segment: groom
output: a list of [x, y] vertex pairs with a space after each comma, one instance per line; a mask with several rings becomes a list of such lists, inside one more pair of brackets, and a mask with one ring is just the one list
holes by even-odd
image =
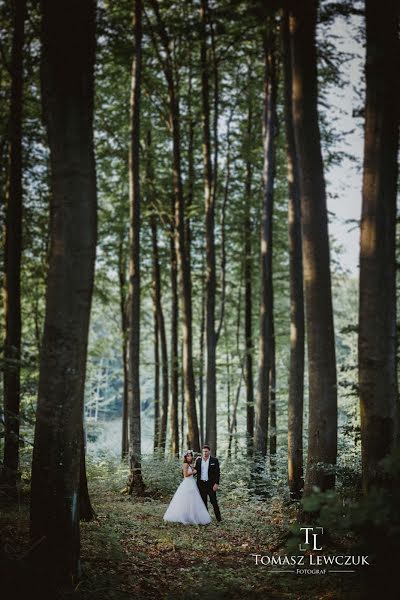
[[209, 496], [216, 518], [219, 523], [222, 520], [217, 500], [216, 493], [219, 487], [220, 471], [219, 462], [217, 458], [212, 456], [210, 446], [206, 445], [203, 445], [202, 452], [202, 457], [196, 458], [195, 466], [197, 473], [197, 483], [200, 494], [207, 509], [207, 497]]

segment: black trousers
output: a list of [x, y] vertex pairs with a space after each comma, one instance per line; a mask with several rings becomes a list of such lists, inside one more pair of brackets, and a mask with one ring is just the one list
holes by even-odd
[[199, 492], [207, 509], [207, 501], [209, 496], [210, 500], [213, 507], [214, 511], [217, 521], [221, 521], [221, 516], [220, 511], [217, 500], [216, 493], [212, 488], [213, 484], [209, 481], [204, 482], [200, 480], [198, 483]]

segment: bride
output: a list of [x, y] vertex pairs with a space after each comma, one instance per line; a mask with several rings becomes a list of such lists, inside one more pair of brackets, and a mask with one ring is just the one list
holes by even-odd
[[164, 521], [173, 522], [177, 522], [185, 524], [198, 524], [205, 525], [211, 523], [211, 518], [199, 492], [198, 487], [193, 477], [197, 470], [192, 466], [193, 462], [193, 452], [189, 449], [184, 455], [182, 469], [184, 478], [177, 489], [163, 517]]

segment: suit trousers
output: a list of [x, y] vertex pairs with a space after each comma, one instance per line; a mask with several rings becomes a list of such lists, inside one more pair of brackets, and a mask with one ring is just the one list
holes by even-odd
[[221, 516], [220, 511], [217, 500], [216, 492], [212, 490], [213, 483], [209, 481], [201, 481], [201, 479], [198, 483], [199, 492], [207, 509], [207, 501], [209, 497], [214, 510], [215, 516], [217, 521], [221, 521]]

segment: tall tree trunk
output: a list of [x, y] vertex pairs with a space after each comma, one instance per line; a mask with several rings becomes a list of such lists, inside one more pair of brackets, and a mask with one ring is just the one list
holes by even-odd
[[201, 290], [201, 313], [200, 332], [199, 336], [200, 340], [199, 373], [199, 395], [200, 441], [202, 446], [205, 442], [204, 417], [204, 350], [205, 328], [205, 272], [204, 249], [202, 245], [202, 253], [201, 270], [202, 276], [201, 281], [202, 285]]
[[144, 494], [144, 485], [141, 472], [141, 418], [139, 361], [140, 357], [140, 234], [141, 228], [140, 151], [140, 119], [141, 97], [142, 53], [142, 0], [134, 0], [134, 56], [132, 66], [132, 79], [130, 117], [131, 121], [129, 162], [130, 190], [130, 220], [129, 243], [129, 301], [128, 305], [129, 315], [128, 360], [128, 397], [130, 434], [129, 439], [129, 463], [130, 467], [129, 486], [129, 493], [140, 495]]
[[210, 123], [209, 78], [209, 67], [207, 53], [207, 38], [208, 0], [201, 0], [200, 12], [201, 16], [201, 60], [203, 148], [204, 185], [205, 199], [205, 225], [206, 257], [206, 325], [205, 330], [206, 336], [206, 441], [211, 447], [214, 454], [217, 450], [217, 418], [216, 395], [216, 343], [215, 320], [216, 270], [214, 229], [215, 225], [215, 200], [211, 154]]
[[[213, 101], [213, 121], [212, 125], [213, 135], [213, 145], [214, 149], [213, 156], [212, 179], [213, 185], [212, 192], [214, 205], [216, 205], [218, 188], [218, 167], [219, 145], [219, 134], [218, 130], [219, 120], [219, 70], [217, 52], [215, 26], [208, 6], [208, 19], [210, 27], [211, 54], [212, 60]], [[218, 342], [218, 335], [217, 337], [217, 344]]]
[[[42, 83], [43, 111], [46, 121], [51, 159], [51, 241], [46, 296], [46, 311], [41, 358], [32, 469], [31, 508], [31, 536], [33, 542], [41, 540], [35, 549], [39, 562], [48, 566], [48, 576], [70, 587], [80, 575], [79, 491], [83, 422], [83, 406], [89, 322], [94, 273], [97, 227], [95, 166], [93, 143], [93, 81], [95, 50], [95, 2], [78, 0], [42, 0]], [[75, 37], [71, 46], [71, 31]]]
[[[188, 78], [187, 109], [189, 125], [188, 138], [188, 147], [187, 154], [188, 170], [187, 174], [188, 188], [186, 201], [185, 234], [185, 241], [187, 249], [189, 265], [189, 269], [191, 272], [191, 221], [190, 216], [191, 208], [193, 204], [196, 172], [195, 167], [195, 129], [197, 125], [193, 111], [193, 73], [192, 46], [189, 46], [188, 52], [189, 68]], [[202, 276], [201, 319], [199, 339], [199, 391], [199, 428], [200, 444], [204, 444], [204, 349], [205, 327], [205, 290], [203, 273], [204, 267], [204, 248], [202, 244], [201, 255], [202, 266], [201, 269]]]
[[302, 245], [300, 203], [299, 171], [298, 160], [296, 153], [293, 125], [292, 100], [292, 72], [290, 48], [289, 17], [288, 12], [284, 10], [281, 27], [283, 58], [284, 90], [284, 97], [288, 188], [289, 197], [288, 206], [289, 267], [290, 271], [290, 355], [288, 409], [288, 481], [291, 498], [295, 500], [300, 499], [304, 484], [303, 473], [303, 412], [304, 390], [304, 307]]
[[118, 258], [119, 290], [120, 294], [120, 308], [121, 322], [122, 344], [123, 379], [123, 391], [122, 414], [122, 430], [121, 453], [121, 459], [124, 460], [128, 457], [129, 449], [128, 422], [128, 378], [127, 345], [128, 326], [126, 290], [126, 258], [124, 250], [124, 231], [121, 232], [122, 238], [119, 243]]
[[[191, 222], [190, 215], [194, 198], [194, 190], [196, 173], [195, 168], [195, 142], [194, 138], [196, 123], [193, 113], [193, 79], [192, 48], [190, 45], [189, 50], [189, 64], [187, 106], [189, 124], [187, 157], [188, 167], [187, 178], [188, 186], [185, 207], [185, 245], [189, 272], [191, 272]], [[201, 428], [204, 427], [204, 405], [203, 382], [201, 380], [201, 395], [199, 391], [200, 425], [199, 434], [201, 442], [202, 437]], [[204, 348], [204, 339], [202, 342]]]
[[189, 266], [188, 251], [185, 241], [185, 219], [183, 187], [182, 182], [181, 159], [180, 112], [178, 92], [176, 88], [174, 76], [173, 61], [171, 54], [169, 37], [160, 13], [157, 0], [150, 0], [156, 16], [159, 32], [166, 58], [162, 63], [168, 87], [170, 114], [170, 128], [172, 133], [173, 149], [173, 177], [175, 204], [174, 210], [175, 218], [175, 241], [181, 297], [182, 331], [183, 343], [183, 370], [185, 402], [187, 411], [188, 439], [190, 447], [195, 451], [200, 451], [199, 438], [199, 432], [196, 408], [194, 371], [193, 367], [192, 326], [191, 277]]
[[398, 172], [397, 164], [400, 96], [398, 81], [395, 74], [399, 72], [398, 13], [398, 3], [391, 0], [383, 6], [372, 0], [366, 0], [366, 33], [367, 39], [365, 128], [360, 259], [359, 339], [358, 343], [359, 361], [363, 487], [365, 492], [375, 485], [380, 485], [385, 481], [380, 462], [399, 442], [399, 410], [396, 365], [396, 271], [395, 248], [396, 216], [396, 195]]
[[231, 360], [230, 349], [228, 346], [228, 338], [226, 322], [225, 320], [223, 321], [225, 348], [225, 357], [226, 371], [226, 386], [227, 390], [226, 394], [227, 406], [227, 428], [230, 432], [231, 424]]
[[[159, 325], [157, 315], [157, 310], [155, 294], [154, 253], [153, 251], [153, 265], [152, 298], [153, 302], [154, 346], [154, 432], [153, 447], [155, 451], [159, 447], [160, 429], [160, 361], [159, 338]], [[152, 230], [152, 237], [154, 237], [154, 233]]]
[[[306, 309], [309, 379], [309, 411], [308, 456], [305, 493], [310, 494], [314, 485], [323, 490], [334, 486], [335, 478], [330, 469], [336, 464], [337, 448], [337, 401], [335, 345], [332, 306], [328, 228], [325, 186], [318, 119], [317, 100], [317, 71], [315, 35], [318, 1], [308, 0], [301, 7], [296, 4], [290, 14], [293, 115], [296, 151], [299, 158], [303, 247], [304, 281]], [[328, 470], [318, 464], [328, 464]]]
[[195, 451], [199, 451], [199, 433], [196, 408], [195, 393], [195, 383], [193, 365], [192, 320], [191, 279], [188, 261], [188, 256], [185, 241], [185, 235], [183, 201], [181, 170], [179, 112], [179, 103], [175, 95], [174, 85], [170, 89], [171, 113], [171, 121], [173, 136], [175, 202], [175, 239], [181, 295], [182, 333], [183, 339], [183, 369], [185, 400], [187, 414], [189, 446]]
[[158, 250], [158, 236], [156, 216], [153, 212], [151, 216], [152, 248], [153, 248], [153, 270], [154, 292], [154, 301], [156, 313], [157, 326], [161, 352], [162, 391], [160, 412], [161, 416], [158, 434], [158, 445], [164, 452], [165, 450], [167, 433], [168, 415], [169, 386], [168, 367], [168, 358], [166, 332], [165, 326], [164, 315], [162, 307], [161, 279], [159, 255]]
[[[175, 227], [172, 221], [170, 234], [171, 278], [171, 322], [170, 371], [171, 375], [169, 404], [170, 404], [170, 418], [171, 450], [174, 456], [179, 456], [179, 370], [178, 347], [178, 317], [179, 313], [178, 296], [177, 265], [176, 250], [174, 238], [176, 233], [174, 233]], [[172, 200], [172, 219], [174, 208], [174, 200]]]
[[[180, 422], [181, 436], [182, 452], [186, 448], [190, 448], [189, 437], [186, 430], [186, 441], [185, 438], [185, 390], [184, 385], [181, 385], [181, 420]], [[183, 352], [183, 341], [181, 341], [180, 356], [182, 362]]]
[[247, 452], [248, 456], [252, 456], [253, 452], [254, 434], [254, 391], [253, 368], [253, 355], [254, 349], [252, 319], [253, 309], [253, 301], [252, 297], [253, 293], [252, 276], [253, 267], [252, 244], [252, 227], [251, 206], [252, 188], [253, 168], [251, 160], [250, 146], [252, 139], [253, 108], [251, 102], [251, 95], [249, 95], [248, 102], [248, 110], [246, 140], [246, 167], [245, 190], [245, 220], [244, 227], [245, 237], [244, 248], [245, 252], [244, 269], [245, 297], [245, 306], [244, 310], [245, 316], [245, 371], [244, 375], [246, 388], [246, 420]]
[[26, 0], [12, 0], [12, 10], [13, 32], [11, 58], [11, 103], [10, 110], [8, 184], [6, 195], [4, 265], [4, 281], [3, 286], [5, 331], [4, 350], [5, 367], [4, 372], [4, 418], [5, 424], [4, 455], [2, 479], [10, 486], [10, 495], [16, 496], [19, 474], [19, 437], [21, 335], [21, 305], [20, 282], [22, 246], [22, 206], [23, 200], [22, 177], [22, 115], [23, 93], [23, 61], [24, 27], [26, 8]]
[[218, 342], [225, 317], [226, 299], [226, 228], [225, 224], [226, 220], [226, 208], [228, 203], [231, 178], [231, 143], [230, 145], [231, 124], [233, 116], [233, 110], [232, 108], [227, 124], [227, 134], [226, 138], [227, 144], [227, 148], [224, 189], [220, 220], [220, 228], [221, 232], [220, 237], [221, 248], [220, 271], [220, 283], [221, 289], [220, 312], [218, 324], [216, 330], [216, 337]]
[[[231, 456], [231, 452], [233, 437], [235, 434], [235, 459], [237, 455], [237, 413], [239, 401], [241, 393], [241, 387], [244, 374], [244, 365], [245, 355], [240, 360], [240, 376], [236, 391], [235, 400], [232, 410], [232, 414], [230, 418], [230, 400], [228, 403], [228, 429], [229, 433], [228, 450], [227, 454], [230, 459]], [[245, 260], [244, 262], [243, 260], [240, 277], [240, 282], [238, 286], [238, 293], [236, 329], [236, 351], [237, 357], [240, 357], [240, 342], [242, 298], [242, 280], [244, 273]]]
[[187, 107], [188, 130], [187, 169], [187, 192], [185, 202], [185, 243], [187, 251], [187, 257], [189, 270], [191, 270], [191, 223], [190, 214], [194, 198], [195, 174], [195, 142], [194, 137], [196, 124], [193, 112], [193, 81], [192, 50], [190, 46], [188, 59], [189, 63], [188, 84], [187, 99], [186, 97]]
[[258, 386], [255, 410], [255, 422], [254, 451], [261, 457], [265, 457], [267, 453], [269, 406], [270, 373], [271, 365], [271, 307], [272, 263], [272, 226], [275, 165], [276, 97], [277, 97], [274, 19], [270, 18], [267, 24], [267, 30], [265, 38], [265, 66], [264, 99], [263, 133], [264, 143], [264, 165], [263, 174], [264, 192], [261, 221], [261, 288], [260, 311], [259, 361], [258, 370]]

